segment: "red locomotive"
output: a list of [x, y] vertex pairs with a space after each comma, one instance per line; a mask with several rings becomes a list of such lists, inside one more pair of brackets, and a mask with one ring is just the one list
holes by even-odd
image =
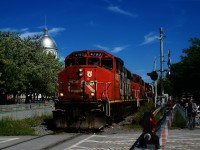
[[146, 87], [147, 85], [142, 79], [139, 75], [133, 74], [127, 69], [124, 66], [124, 62], [119, 58], [113, 56], [105, 51], [101, 50], [86, 50], [80, 51], [73, 52], [65, 58], [65, 66], [64, 70], [60, 72], [58, 76], [59, 88], [59, 96], [58, 101], [55, 105], [55, 111], [53, 111], [53, 117], [56, 127], [61, 128], [71, 127], [78, 128], [100, 128], [106, 124], [110, 123], [115, 120], [122, 118], [134, 111], [136, 108], [136, 101], [147, 100], [148, 97], [147, 92], [148, 87]]

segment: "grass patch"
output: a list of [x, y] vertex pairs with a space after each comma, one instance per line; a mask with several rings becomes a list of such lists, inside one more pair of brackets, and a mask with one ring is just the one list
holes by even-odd
[[146, 103], [140, 107], [140, 109], [136, 112], [135, 112], [133, 120], [131, 125], [130, 126], [131, 129], [137, 129], [135, 130], [142, 129], [140, 125], [140, 123], [143, 117], [144, 113], [145, 112], [149, 112], [153, 110], [154, 109], [154, 105], [152, 101], [148, 102], [150, 103]]
[[155, 115], [155, 119], [158, 123], [160, 120], [168, 110], [168, 107], [165, 107], [165, 106], [161, 108], [159, 112]]
[[[141, 106], [139, 110], [134, 114], [134, 117], [132, 123], [129, 127], [130, 129], [141, 130], [142, 128], [140, 124], [143, 118], [144, 113], [146, 112], [150, 112], [154, 111], [154, 105], [153, 101], [148, 102], [150, 103], [145, 103], [145, 105]], [[163, 107], [155, 116], [156, 121], [159, 122], [159, 121], [163, 116], [165, 112], [166, 112], [168, 108], [167, 107]]]
[[4, 118], [0, 120], [0, 134], [1, 136], [22, 135], [35, 135], [35, 131], [32, 127], [42, 124], [45, 120], [51, 119], [51, 116], [47, 116], [46, 115], [42, 116], [36, 116], [31, 118], [27, 118], [22, 120], [15, 120], [11, 118]]
[[179, 111], [176, 110], [174, 118], [172, 122], [171, 129], [176, 129], [185, 128], [186, 126], [186, 122], [182, 116]]
[[140, 124], [138, 123], [137, 125], [136, 123], [134, 124], [127, 125], [127, 128], [132, 130], [133, 128], [135, 131], [139, 131], [143, 129], [142, 128]]

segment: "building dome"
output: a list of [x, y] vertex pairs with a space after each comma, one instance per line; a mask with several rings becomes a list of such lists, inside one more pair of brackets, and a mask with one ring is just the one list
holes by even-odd
[[41, 44], [41, 45], [44, 49], [44, 51], [48, 52], [46, 53], [51, 53], [57, 56], [57, 51], [56, 53], [57, 49], [57, 46], [54, 40], [53, 41], [53, 37], [52, 39], [48, 34], [48, 30], [46, 27], [44, 30], [44, 34], [40, 40]]

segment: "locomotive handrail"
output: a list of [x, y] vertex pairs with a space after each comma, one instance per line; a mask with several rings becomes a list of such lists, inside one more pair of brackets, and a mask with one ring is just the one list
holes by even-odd
[[110, 116], [110, 103], [108, 95], [108, 83], [110, 86], [111, 82], [107, 82], [106, 85], [106, 97], [108, 106], [107, 109], [107, 113], [106, 111], [107, 116]]
[[109, 100], [108, 95], [108, 85], [107, 87], [108, 83], [110, 86], [111, 82], [107, 82], [106, 85], [106, 96], [107, 100]]

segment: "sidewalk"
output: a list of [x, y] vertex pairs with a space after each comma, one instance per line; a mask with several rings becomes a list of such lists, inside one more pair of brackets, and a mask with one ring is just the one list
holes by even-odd
[[52, 114], [52, 112], [54, 109], [54, 103], [50, 103], [46, 104], [42, 103], [30, 103], [28, 104], [23, 104], [5, 105], [0, 105], [0, 119], [8, 117], [11, 118], [18, 120], [18, 119], [22, 119], [35, 116], [47, 115]]
[[43, 103], [36, 103], [20, 104], [4, 105], [0, 105], [0, 113], [4, 112], [17, 111], [23, 110], [27, 110], [35, 108], [35, 109], [39, 108], [43, 108], [54, 107], [54, 102], [53, 104], [52, 102], [47, 104]]
[[200, 144], [199, 146], [200, 140], [200, 127], [196, 127], [194, 130], [190, 130], [186, 128], [187, 129], [174, 130], [170, 130], [169, 133], [167, 141], [164, 148], [166, 150], [179, 150], [177, 149], [186, 150], [199, 150], [200, 148]]

